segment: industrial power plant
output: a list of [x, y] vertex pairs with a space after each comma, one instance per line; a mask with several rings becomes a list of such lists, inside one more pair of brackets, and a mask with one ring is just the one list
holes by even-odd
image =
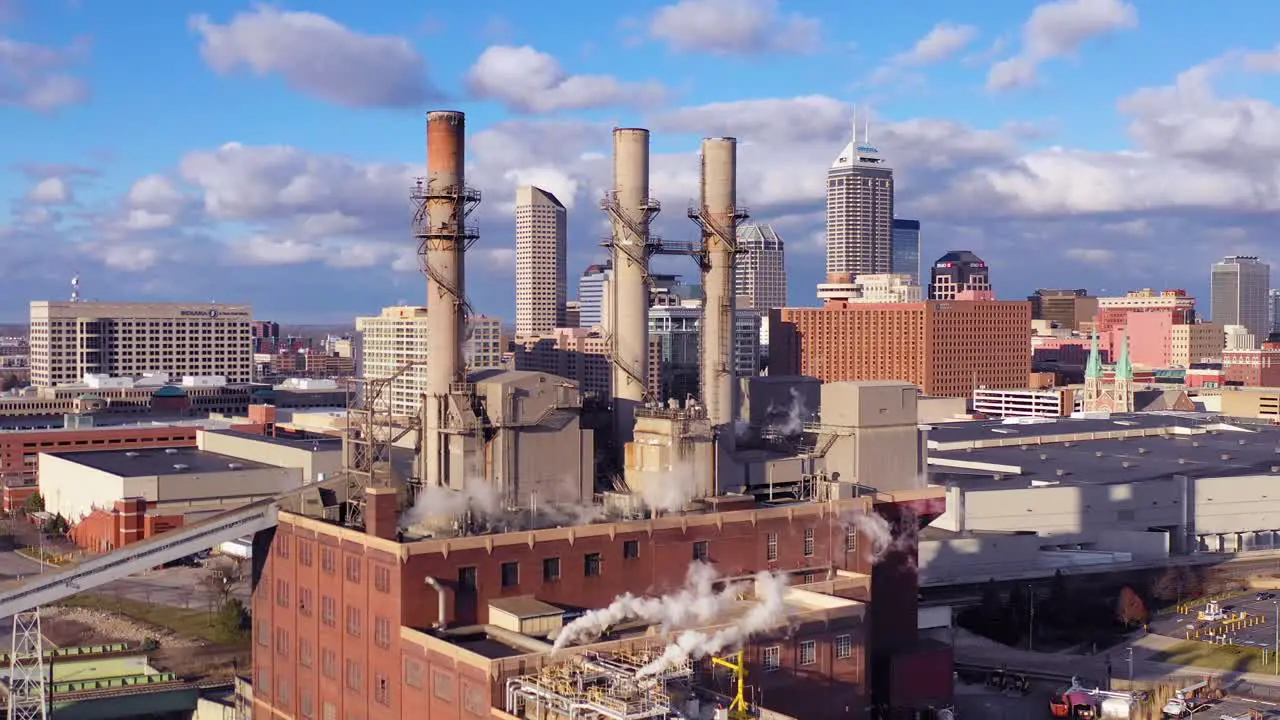
[[[648, 130], [622, 127], [613, 131], [613, 182], [602, 198], [614, 275], [605, 301], [612, 397], [590, 403], [576, 382], [543, 371], [467, 370], [463, 358], [470, 307], [466, 292], [466, 257], [480, 232], [468, 221], [482, 194], [466, 184], [466, 120], [463, 112], [428, 112], [426, 176], [412, 184], [413, 229], [426, 282], [430, 344], [420, 413], [399, 415], [385, 396], [396, 375], [422, 369], [408, 364], [389, 377], [362, 378], [345, 421], [341, 472], [0, 591], [0, 614], [28, 617], [45, 604], [248, 534], [253, 534], [254, 715], [349, 717], [482, 717], [604, 719], [757, 717], [764, 708], [778, 718], [865, 717], [871, 708], [928, 714], [950, 703], [950, 649], [917, 641], [916, 530], [944, 512], [944, 491], [925, 484], [926, 430], [918, 424], [918, 388], [903, 382], [824, 383], [808, 377], [736, 377], [733, 368], [734, 276], [738, 223], [748, 216], [737, 200], [737, 140], [720, 137], [701, 141], [701, 196], [687, 209], [701, 236], [697, 242], [667, 242], [650, 232], [660, 206], [650, 191]], [[650, 394], [649, 260], [658, 253], [688, 256], [699, 265], [704, 292], [700, 398], [663, 404]]]

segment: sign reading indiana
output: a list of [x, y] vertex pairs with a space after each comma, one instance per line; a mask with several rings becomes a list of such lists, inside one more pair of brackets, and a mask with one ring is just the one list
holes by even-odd
[[247, 317], [251, 314], [246, 311], [222, 310], [215, 308], [184, 310], [179, 311], [179, 315], [183, 317], [200, 317], [214, 319], [222, 317], [229, 318], [240, 318]]

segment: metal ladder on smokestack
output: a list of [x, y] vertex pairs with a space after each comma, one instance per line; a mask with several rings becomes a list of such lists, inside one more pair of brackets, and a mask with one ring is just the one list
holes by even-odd
[[[418, 253], [420, 268], [452, 298], [455, 304], [461, 307], [465, 334], [470, 332], [465, 326], [467, 320], [474, 312], [469, 300], [463, 296], [456, 283], [448, 282], [428, 261], [429, 244], [437, 240], [460, 242], [463, 254], [476, 243], [479, 237], [478, 227], [465, 222], [481, 201], [481, 192], [475, 188], [450, 186], [437, 191], [430, 188], [430, 183], [424, 178], [417, 178], [410, 192], [410, 198], [416, 205], [412, 224], [414, 235], [419, 241]], [[431, 232], [428, 214], [428, 201], [448, 198], [461, 208], [460, 216], [443, 225], [440, 232]]]
[[[649, 198], [641, 209], [641, 218], [633, 218], [620, 207], [617, 191], [606, 191], [601, 201], [601, 207], [613, 224], [611, 236], [601, 244], [607, 248], [620, 250], [628, 261], [642, 268], [643, 280], [646, 290], [649, 285], [648, 259], [661, 244], [661, 240], [650, 235], [650, 228], [653, 220], [661, 210], [661, 204], [657, 199]], [[636, 383], [642, 388], [645, 402], [653, 400], [648, 384], [648, 380], [638, 368], [632, 366], [620, 357], [616, 349], [616, 338], [614, 330], [611, 326], [605, 338], [610, 349], [610, 361], [627, 375], [630, 381]], [[619, 225], [639, 242], [629, 243], [619, 242]], [[643, 352], [650, 352], [647, 346]]]

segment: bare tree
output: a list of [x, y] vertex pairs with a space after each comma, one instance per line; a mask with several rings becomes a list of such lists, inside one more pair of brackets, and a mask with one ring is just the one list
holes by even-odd
[[197, 580], [197, 588], [202, 591], [208, 602], [208, 609], [211, 615], [230, 601], [246, 579], [240, 564], [221, 564], [216, 567], [212, 567]]

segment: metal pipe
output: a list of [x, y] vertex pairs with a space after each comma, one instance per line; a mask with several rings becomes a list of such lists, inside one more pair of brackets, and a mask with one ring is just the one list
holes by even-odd
[[431, 576], [426, 576], [423, 581], [436, 591], [438, 600], [438, 615], [435, 627], [441, 630], [445, 630], [447, 626], [446, 603], [446, 593], [441, 583], [435, 578]]
[[601, 203], [611, 223], [610, 249], [613, 267], [613, 278], [609, 285], [609, 316], [606, 328], [610, 338], [612, 365], [612, 392], [615, 438], [619, 444], [625, 444], [633, 437], [635, 409], [650, 399], [648, 391], [648, 339], [650, 224], [660, 207], [649, 195], [649, 130], [635, 128], [618, 128], [613, 131], [613, 186]]

